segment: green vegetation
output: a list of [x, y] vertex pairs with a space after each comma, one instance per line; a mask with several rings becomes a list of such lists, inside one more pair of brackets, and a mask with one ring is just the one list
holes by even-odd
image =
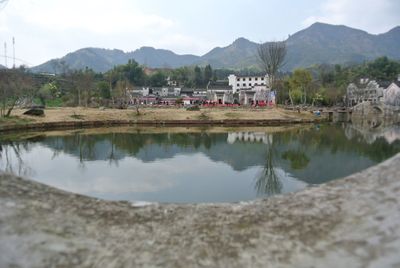
[[309, 91], [311, 87], [312, 79], [311, 73], [307, 70], [303, 69], [296, 69], [293, 74], [288, 80], [289, 86], [289, 96], [292, 104], [297, 103], [306, 104], [307, 100], [307, 94]]
[[300, 170], [305, 168], [308, 164], [310, 160], [308, 156], [303, 152], [299, 150], [295, 151], [296, 150], [288, 150], [281, 154], [282, 159], [289, 160], [291, 164], [291, 168], [294, 169]]
[[291, 100], [291, 103], [296, 104], [336, 105], [341, 103], [347, 87], [351, 82], [357, 82], [362, 78], [367, 78], [381, 82], [390, 82], [396, 80], [400, 72], [400, 61], [396, 61], [390, 60], [386, 57], [381, 57], [372, 61], [357, 65], [344, 66], [340, 65], [319, 65], [306, 69], [296, 69], [292, 75], [287, 75], [278, 86], [280, 96], [280, 100], [286, 100], [286, 103]]
[[[22, 68], [18, 69], [8, 69], [0, 70], [0, 117], [9, 117], [15, 106], [26, 107], [37, 105], [43, 105], [47, 107], [74, 106], [97, 107], [101, 106], [108, 107], [125, 108], [132, 99], [129, 93], [133, 88], [148, 87], [159, 87], [166, 86], [168, 80], [175, 83], [174, 86], [194, 88], [206, 88], [209, 82], [226, 78], [228, 74], [233, 73], [240, 75], [255, 75], [260, 73], [256, 70], [246, 68], [240, 72], [224, 69], [213, 70], [210, 65], [203, 67], [198, 66], [173, 69], [148, 69], [140, 65], [135, 60], [129, 60], [127, 64], [119, 65], [104, 73], [97, 73], [88, 68], [77, 71], [71, 71], [64, 65], [65, 72], [58, 75], [33, 74]], [[346, 66], [338, 65], [320, 65], [305, 69], [296, 69], [292, 74], [288, 73], [276, 82], [276, 87], [278, 94], [278, 102], [297, 105], [336, 105], [341, 103], [348, 84], [365, 77], [388, 82], [395, 80], [400, 72], [400, 62], [391, 60], [386, 57], [382, 57], [372, 61], [357, 65]], [[177, 99], [177, 104], [182, 103], [182, 99]]]

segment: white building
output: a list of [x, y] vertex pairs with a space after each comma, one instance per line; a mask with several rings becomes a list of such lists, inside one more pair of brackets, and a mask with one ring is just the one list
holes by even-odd
[[178, 82], [174, 80], [171, 80], [173, 79], [169, 76], [166, 78], [167, 84], [169, 87], [176, 87], [178, 86]]
[[395, 106], [400, 106], [400, 89], [399, 84], [400, 86], [400, 81], [397, 81], [397, 83], [393, 82], [389, 87], [384, 90], [383, 95], [383, 100], [386, 105]]
[[262, 86], [269, 87], [268, 82], [268, 77], [267, 75], [263, 76], [237, 76], [233, 74], [232, 74], [228, 76], [229, 86], [231, 86], [234, 94], [242, 90], [250, 90], [254, 88], [255, 87]]
[[383, 90], [375, 80], [364, 79], [360, 79], [360, 83], [358, 85], [354, 83], [349, 84], [347, 88], [346, 96], [347, 102], [349, 106], [354, 106], [365, 101], [369, 101], [376, 102], [380, 101], [383, 96]]

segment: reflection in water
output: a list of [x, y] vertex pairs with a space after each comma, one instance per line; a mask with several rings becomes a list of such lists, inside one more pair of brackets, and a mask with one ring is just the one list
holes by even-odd
[[265, 144], [271, 144], [272, 142], [272, 135], [264, 132], [229, 132], [228, 134], [227, 143], [232, 144], [238, 141], [257, 142], [261, 142]]
[[265, 163], [258, 176], [255, 185], [256, 191], [257, 189], [258, 194], [265, 194], [270, 195], [277, 194], [281, 193], [282, 189], [282, 184], [281, 180], [278, 176], [276, 171], [274, 155], [276, 155], [273, 144], [271, 135], [270, 138], [266, 139], [267, 143]]
[[260, 129], [242, 132], [230, 129], [230, 132], [196, 131], [187, 130], [183, 133], [174, 131], [156, 132], [138, 128], [119, 128], [104, 130], [83, 130], [79, 131], [33, 135], [29, 138], [19, 139], [2, 136], [0, 142], [0, 169], [37, 180], [63, 189], [102, 198], [170, 202], [212, 202], [250, 200], [260, 196], [265, 196], [299, 190], [310, 184], [318, 184], [359, 171], [386, 159], [400, 151], [400, 127], [382, 124], [372, 130], [355, 125], [324, 125], [312, 127], [301, 127], [293, 129], [267, 131]]
[[352, 124], [347, 124], [345, 128], [345, 134], [348, 139], [352, 139], [356, 135], [362, 135], [363, 139], [369, 144], [373, 143], [379, 138], [383, 138], [390, 144], [400, 139], [400, 125], [384, 119], [380, 117], [376, 117], [378, 118], [373, 118], [353, 120]]
[[9, 142], [2, 145], [0, 143], [0, 160], [1, 162], [0, 169], [8, 173], [16, 174], [20, 176], [32, 176], [34, 173], [32, 169], [26, 164], [21, 155], [21, 151], [26, 151], [28, 147], [27, 148], [27, 143], [19, 143]]
[[274, 153], [275, 155], [273, 144], [273, 135], [269, 133], [257, 132], [229, 132], [228, 135], [227, 141], [229, 144], [233, 144], [236, 142], [257, 142], [262, 143], [266, 145], [266, 149], [264, 164], [256, 176], [255, 188], [258, 194], [264, 194], [271, 195], [280, 193], [282, 189], [282, 184], [281, 180], [278, 176], [276, 170], [274, 162]]

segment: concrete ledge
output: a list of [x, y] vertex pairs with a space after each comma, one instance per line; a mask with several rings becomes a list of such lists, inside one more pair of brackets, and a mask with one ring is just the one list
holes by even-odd
[[317, 187], [308, 188], [304, 191], [252, 202], [231, 204], [205, 204], [191, 205], [155, 204], [144, 206], [136, 206], [126, 202], [110, 202], [64, 192], [32, 181], [5, 174], [0, 175], [0, 267], [206, 267], [398, 267], [400, 263], [399, 249], [400, 245], [400, 154], [363, 172]]

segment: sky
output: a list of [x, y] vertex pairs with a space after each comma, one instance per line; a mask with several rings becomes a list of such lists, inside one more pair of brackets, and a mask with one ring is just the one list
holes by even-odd
[[[15, 36], [15, 52], [17, 60], [16, 64], [35, 66], [53, 58], [60, 58], [70, 52], [86, 47], [97, 47], [127, 51], [132, 51], [142, 46], [169, 49], [179, 54], [188, 54], [203, 55], [213, 48], [227, 46], [240, 36], [255, 42], [261, 42], [286, 39], [289, 35], [305, 28], [318, 21], [333, 24], [340, 24], [363, 30], [373, 34], [384, 33], [400, 24], [400, 0], [304, 0], [300, 1], [280, 0], [203, 0], [199, 1], [187, 0], [92, 0], [0, 0], [0, 64], [5, 65], [4, 43], [7, 43], [7, 56], [13, 57], [12, 40]], [[12, 67], [12, 59], [7, 60], [8, 67]]]

